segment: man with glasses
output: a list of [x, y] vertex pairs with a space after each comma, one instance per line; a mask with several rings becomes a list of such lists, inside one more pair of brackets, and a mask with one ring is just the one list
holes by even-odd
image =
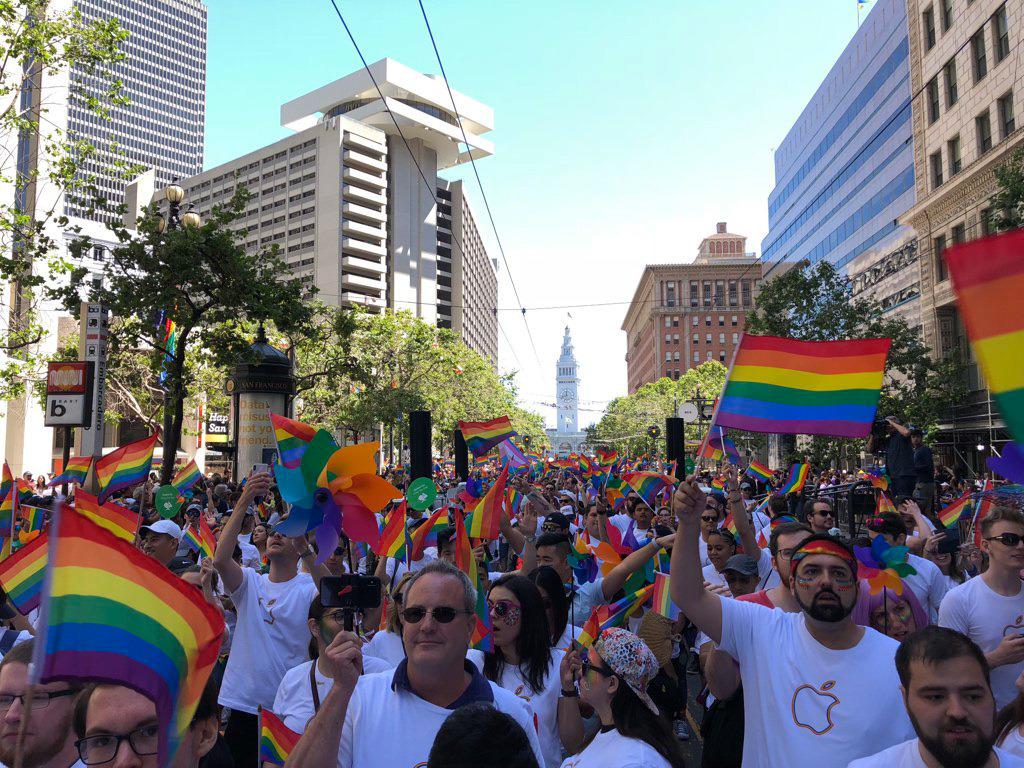
[[778, 523], [772, 530], [769, 540], [769, 549], [771, 556], [772, 567], [779, 577], [779, 584], [771, 588], [762, 590], [739, 598], [744, 601], [756, 603], [769, 608], [778, 608], [786, 612], [795, 613], [801, 610], [791, 590], [791, 558], [796, 549], [812, 532], [806, 525], [793, 521]]
[[[74, 710], [74, 728], [78, 738], [76, 744], [82, 765], [112, 768], [158, 768], [159, 723], [155, 705], [151, 700], [124, 686], [112, 685], [96, 685], [86, 689], [76, 702]], [[170, 763], [170, 768], [198, 768], [201, 759], [214, 748], [218, 735], [218, 715], [213, 685], [207, 683], [192, 719]]]
[[996, 507], [980, 524], [982, 538], [981, 549], [989, 558], [989, 568], [979, 576], [968, 580], [947, 592], [939, 608], [938, 625], [959, 631], [975, 642], [985, 654], [991, 670], [991, 680], [997, 708], [1003, 708], [1017, 697], [1015, 681], [1024, 670], [1024, 592], [1019, 574], [1024, 567], [1024, 516], [1015, 509]]
[[524, 701], [485, 678], [465, 657], [476, 625], [476, 591], [464, 572], [438, 559], [411, 576], [404, 589], [402, 616], [402, 637], [407, 656], [393, 671], [362, 675], [362, 640], [350, 632], [339, 632], [321, 657], [335, 682], [287, 760], [286, 768], [386, 768], [425, 765], [437, 732], [451, 711], [468, 704], [485, 703], [512, 716], [524, 729], [539, 763], [541, 752], [531, 713]]
[[704, 589], [696, 544], [706, 497], [694, 482], [681, 482], [673, 498], [673, 509], [679, 519], [678, 540], [672, 554], [671, 596], [679, 610], [740, 664], [744, 696], [744, 740], [742, 765], [752, 768], [816, 762], [840, 766], [912, 737], [913, 731], [900, 697], [894, 660], [897, 642], [871, 629], [855, 625], [850, 615], [858, 598], [857, 560], [851, 548], [840, 539], [814, 534], [798, 545], [792, 556], [791, 593], [802, 610], [790, 614], [722, 597]]
[[826, 500], [816, 499], [809, 502], [809, 506], [805, 514], [807, 522], [814, 534], [828, 534], [829, 530], [834, 527], [834, 521], [831, 504]]
[[712, 564], [707, 549], [708, 536], [717, 530], [724, 519], [724, 503], [721, 497], [716, 494], [711, 494], [706, 497], [706, 506], [700, 517], [700, 535], [698, 541], [700, 563], [702, 568]]
[[6, 767], [15, 765], [17, 740], [23, 723], [27, 718], [22, 765], [26, 768], [67, 768], [76, 764], [78, 756], [71, 727], [74, 697], [80, 689], [65, 682], [57, 682], [36, 686], [31, 701], [26, 699], [28, 688], [28, 668], [32, 657], [34, 640], [15, 645], [5, 656], [0, 664], [0, 760]]

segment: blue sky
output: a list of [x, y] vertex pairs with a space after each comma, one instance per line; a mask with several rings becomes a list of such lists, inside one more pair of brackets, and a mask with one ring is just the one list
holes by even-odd
[[[502, 339], [501, 369], [517, 369], [521, 401], [553, 421], [554, 411], [539, 404], [554, 401], [554, 372], [565, 323], [571, 324], [582, 376], [581, 424], [596, 420], [605, 401], [626, 392], [624, 316], [644, 264], [691, 260], [702, 237], [714, 231], [715, 221], [728, 221], [730, 231], [748, 235], [748, 249], [758, 251], [767, 227], [767, 197], [774, 183], [772, 153], [851, 38], [857, 23], [856, 0], [643, 0], [631, 3], [571, 0], [424, 0], [452, 87], [493, 107], [495, 155], [477, 163], [536, 346], [534, 354], [518, 311], [499, 313], [511, 346]], [[206, 166], [211, 167], [287, 135], [279, 124], [279, 104], [360, 68], [359, 60], [328, 0], [209, 0]], [[337, 0], [368, 62], [388, 56], [427, 73], [438, 70], [416, 0]], [[470, 168], [446, 174], [451, 178], [465, 177], [479, 228], [498, 256]], [[516, 307], [506, 268], [500, 265], [500, 307]], [[601, 303], [609, 305], [567, 310], [542, 307]]]

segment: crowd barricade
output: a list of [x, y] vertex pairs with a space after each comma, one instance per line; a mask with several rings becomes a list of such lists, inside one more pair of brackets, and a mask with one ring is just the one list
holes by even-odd
[[859, 480], [855, 482], [804, 491], [804, 506], [808, 505], [813, 500], [819, 499], [828, 501], [831, 505], [836, 526], [841, 530], [844, 536], [851, 538], [861, 535], [863, 520], [873, 514], [876, 508], [875, 489], [868, 480]]

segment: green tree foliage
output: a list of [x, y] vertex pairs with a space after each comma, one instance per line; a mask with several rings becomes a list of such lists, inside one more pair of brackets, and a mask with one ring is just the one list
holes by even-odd
[[[29, 383], [42, 377], [45, 361], [38, 346], [47, 333], [40, 314], [45, 292], [40, 288], [60, 282], [69, 265], [61, 258], [58, 240], [69, 223], [60, 204], [63, 197], [81, 199], [94, 193], [95, 176], [84, 169], [100, 149], [112, 152], [117, 148], [96, 146], [63, 130], [49, 116], [55, 79], [71, 71], [69, 103], [100, 120], [107, 119], [110, 108], [127, 102], [113, 70], [123, 57], [121, 46], [128, 35], [115, 18], [86, 23], [78, 9], [57, 12], [48, 0], [8, 0], [0, 3], [0, 129], [9, 150], [0, 157], [0, 182], [17, 190], [10, 203], [0, 203], [0, 280], [6, 288], [0, 294], [0, 385], [0, 400], [23, 396]], [[19, 153], [13, 150], [20, 143], [28, 149], [28, 166], [19, 167]], [[128, 165], [118, 162], [108, 172], [124, 171]]]
[[997, 180], [998, 190], [991, 200], [990, 222], [994, 231], [1001, 232], [1019, 228], [1024, 225], [1024, 148], [1018, 148], [1006, 162], [996, 167], [994, 171]]
[[[886, 316], [878, 302], [873, 299], [853, 296], [851, 282], [830, 263], [820, 262], [812, 268], [803, 263], [766, 283], [758, 298], [756, 307], [747, 316], [747, 329], [750, 333], [817, 341], [885, 337], [893, 339], [878, 409], [879, 417], [893, 417], [905, 424], [913, 424], [927, 431], [932, 430], [951, 405], [966, 394], [963, 362], [955, 357], [937, 361], [932, 359], [918, 332], [900, 318]], [[820, 465], [860, 450], [864, 442], [815, 437], [809, 453]]]
[[[199, 351], [211, 365], [226, 369], [247, 353], [251, 339], [222, 331], [226, 326], [245, 320], [272, 322], [282, 333], [299, 333], [311, 323], [312, 309], [299, 283], [287, 280], [288, 271], [275, 246], [257, 254], [246, 251], [239, 231], [231, 225], [243, 216], [248, 193], [240, 189], [227, 205], [215, 207], [208, 218], [198, 226], [161, 229], [155, 206], [148, 209], [135, 233], [117, 225], [111, 227], [120, 244], [111, 250], [103, 283], [96, 286], [83, 268], [71, 270], [68, 286], [52, 290], [69, 311], [76, 311], [82, 295], [105, 304], [115, 317], [134, 321], [119, 324], [120, 336], [111, 340], [116, 350], [150, 350], [149, 375], [162, 364], [167, 373], [165, 405], [171, 409], [170, 432], [162, 437], [165, 454], [173, 456], [179, 445], [186, 398], [200, 373], [189, 350]], [[155, 321], [162, 311], [176, 324], [177, 345], [169, 351]], [[72, 244], [72, 252], [77, 255], [92, 246], [86, 237]], [[164, 462], [162, 483], [170, 482], [174, 462]]]
[[[687, 371], [677, 380], [665, 378], [644, 385], [631, 395], [617, 398], [610, 402], [599, 422], [588, 429], [588, 444], [593, 445], [609, 444], [622, 454], [634, 456], [652, 452], [652, 439], [645, 434], [648, 427], [655, 424], [664, 431], [665, 418], [676, 415], [678, 405], [699, 396], [710, 401], [720, 395], [726, 378], [726, 368], [717, 361], [709, 361]], [[686, 441], [702, 440], [699, 423], [687, 423], [685, 433]], [[653, 444], [659, 454], [664, 453], [664, 438]]]

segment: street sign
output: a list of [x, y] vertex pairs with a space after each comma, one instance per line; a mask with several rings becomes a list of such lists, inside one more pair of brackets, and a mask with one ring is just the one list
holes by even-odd
[[91, 399], [91, 365], [85, 362], [53, 362], [48, 364], [46, 386], [46, 409], [44, 419], [45, 426], [52, 427], [60, 426], [65, 427], [83, 426], [89, 423]]
[[710, 420], [714, 415], [714, 403], [705, 404], [702, 408], [702, 418]]
[[683, 419], [688, 422], [695, 422], [698, 418], [698, 410], [695, 404], [691, 402], [684, 402], [679, 405], [678, 412], [678, 417]]
[[106, 368], [109, 311], [100, 302], [83, 303], [80, 319], [81, 331], [79, 347], [80, 356], [92, 367], [93, 384], [90, 399], [90, 417], [80, 433], [81, 442], [76, 452], [79, 456], [91, 455], [99, 457], [103, 451]]

